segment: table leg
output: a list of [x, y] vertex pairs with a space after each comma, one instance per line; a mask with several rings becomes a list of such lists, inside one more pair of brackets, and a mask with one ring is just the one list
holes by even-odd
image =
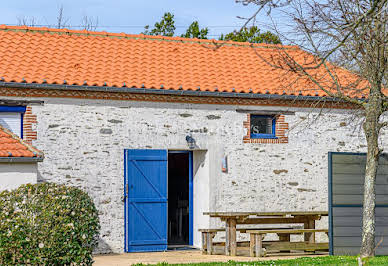
[[230, 218], [230, 255], [232, 256], [236, 256], [237, 254], [237, 250], [236, 233], [236, 223], [237, 223], [236, 219], [232, 218], [231, 220]]
[[207, 242], [207, 233], [203, 232], [202, 233], [202, 254], [206, 254], [207, 252], [207, 244], [206, 246]]
[[261, 257], [263, 256], [263, 252], [262, 245], [263, 235], [259, 234], [255, 234], [255, 249], [256, 257]]
[[214, 237], [213, 233], [208, 233], [207, 236], [207, 253], [208, 255], [212, 255], [213, 247], [212, 240], [213, 242], [213, 235]]
[[[307, 242], [311, 243], [315, 243], [315, 233], [305, 233], [304, 236], [304, 241]], [[308, 219], [304, 224], [304, 228], [307, 229], [315, 229], [315, 220], [313, 219]], [[306, 252], [310, 252], [312, 251], [306, 250], [304, 251]]]
[[226, 236], [225, 243], [225, 255], [228, 256], [230, 255], [230, 220], [229, 218], [224, 221], [226, 222], [225, 229], [225, 238]]
[[[315, 233], [305, 233], [304, 237], [304, 241], [306, 242], [315, 243]], [[307, 229], [315, 229], [315, 220], [313, 219], [308, 219], [304, 224], [304, 228]]]
[[250, 257], [254, 257], [255, 255], [255, 244], [256, 246], [255, 239], [255, 234], [251, 233], [250, 234]]

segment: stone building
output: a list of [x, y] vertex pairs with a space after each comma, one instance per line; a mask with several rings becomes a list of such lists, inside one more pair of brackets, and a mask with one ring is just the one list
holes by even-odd
[[[99, 252], [116, 252], [163, 249], [169, 244], [201, 245], [198, 229], [216, 225], [203, 212], [214, 211], [328, 210], [328, 184], [328, 152], [365, 152], [366, 145], [357, 115], [352, 106], [329, 98], [305, 78], [288, 71], [271, 67], [267, 62], [282, 50], [305, 62], [312, 56], [294, 46], [284, 46], [136, 35], [41, 28], [0, 26], [0, 98], [7, 100], [24, 100], [26, 108], [23, 138], [43, 152], [45, 159], [37, 164], [37, 182], [54, 182], [80, 187], [90, 194], [99, 210], [101, 225]], [[338, 68], [338, 73], [350, 80], [355, 78], [354, 74]], [[381, 135], [381, 147], [388, 147], [386, 128]], [[321, 222], [321, 226], [327, 226], [327, 219]], [[315, 75], [325, 75], [318, 69]]]

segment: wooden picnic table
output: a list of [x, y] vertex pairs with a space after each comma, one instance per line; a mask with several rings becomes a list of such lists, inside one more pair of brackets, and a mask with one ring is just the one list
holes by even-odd
[[[253, 224], [257, 225], [266, 224], [304, 224], [304, 229], [315, 229], [315, 221], [320, 220], [322, 216], [328, 216], [328, 211], [282, 211], [280, 212], [205, 212], [202, 214], [221, 219], [221, 221], [225, 221], [226, 225], [225, 230], [226, 235], [225, 250], [225, 255], [236, 256], [237, 251], [236, 234], [236, 227], [240, 224]], [[305, 233], [305, 241], [314, 242], [315, 240], [315, 233]]]

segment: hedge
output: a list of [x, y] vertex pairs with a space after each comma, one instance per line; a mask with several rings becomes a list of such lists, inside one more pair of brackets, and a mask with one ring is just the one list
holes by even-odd
[[88, 194], [77, 188], [50, 183], [32, 184], [23, 185], [14, 190], [0, 192], [0, 265], [18, 265], [22, 264], [39, 265], [92, 265], [92, 252], [97, 243], [100, 228], [97, 209]]

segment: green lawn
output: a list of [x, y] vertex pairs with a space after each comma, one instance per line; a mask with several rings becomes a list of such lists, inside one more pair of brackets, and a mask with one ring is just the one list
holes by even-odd
[[[329, 256], [325, 257], [320, 257], [310, 258], [306, 257], [302, 258], [285, 260], [273, 260], [254, 262], [237, 262], [231, 261], [223, 263], [219, 262], [203, 263], [179, 264], [173, 264], [161, 263], [156, 265], [162, 266], [167, 265], [179, 265], [202, 266], [208, 266], [222, 265], [229, 266], [262, 265], [269, 265], [273, 266], [280, 265], [296, 265], [300, 266], [307, 265], [357, 265], [357, 257], [345, 256]], [[366, 262], [366, 265], [388, 265], [388, 256], [377, 256], [377, 257], [370, 259]], [[137, 264], [139, 266], [146, 264]]]

